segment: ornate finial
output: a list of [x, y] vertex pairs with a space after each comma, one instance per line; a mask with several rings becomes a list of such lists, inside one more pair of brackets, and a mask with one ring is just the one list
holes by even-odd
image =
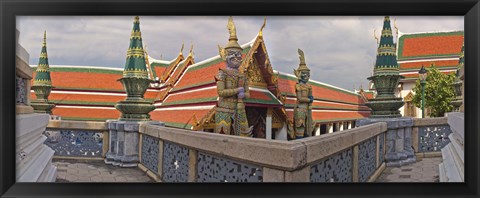
[[223, 48], [219, 45], [217, 45], [219, 50], [219, 54], [221, 58], [225, 61], [226, 59], [226, 52], [225, 48]]
[[144, 47], [145, 59], [146, 63], [146, 67], [148, 74], [149, 78], [148, 76], [149, 79], [154, 79], [154, 76], [151, 69], [148, 57], [149, 57], [148, 54], [147, 49], [147, 45], [145, 42]]
[[179, 55], [183, 55], [184, 43], [183, 41], [182, 44], [179, 54]]
[[142, 42], [140, 27], [139, 17], [135, 16], [132, 30], [130, 38], [130, 44], [127, 53], [126, 61], [124, 70], [123, 77], [135, 77], [148, 78], [148, 72], [146, 66], [145, 54]]
[[398, 34], [399, 32], [396, 22], [396, 17], [394, 20], [394, 27], [396, 30], [396, 38], [398, 38]]
[[227, 26], [227, 28], [229, 32], [230, 35], [228, 44], [225, 47], [225, 49], [234, 48], [242, 49], [238, 43], [238, 39], [236, 33], [236, 29], [235, 25], [233, 21], [233, 17], [231, 16], [230, 15], [229, 20]]
[[193, 58], [193, 46], [195, 45], [191, 44], [191, 48], [190, 48], [188, 56], [192, 56]]
[[46, 46], [46, 31], [45, 29], [44, 33], [43, 46]]
[[310, 69], [306, 66], [304, 52], [300, 49], [298, 49], [299, 56], [300, 62], [299, 67], [295, 70], [294, 68], [294, 74], [298, 77], [296, 78], [300, 78], [300, 72], [303, 71], [310, 71]]
[[300, 49], [298, 49], [298, 52], [300, 61], [300, 65], [306, 65], [305, 61], [304, 52]]
[[228, 39], [237, 39], [236, 33], [236, 29], [235, 25], [233, 21], [233, 17], [231, 16], [230, 16], [227, 24], [227, 28], [230, 34], [230, 38]]
[[374, 29], [373, 34], [373, 35], [375, 39], [377, 44], [379, 44], [379, 39], [377, 35], [376, 34], [376, 29]]
[[263, 36], [263, 29], [265, 28], [266, 24], [266, 15], [264, 18], [263, 26], [262, 24], [261, 28], [259, 32], [259, 36]]

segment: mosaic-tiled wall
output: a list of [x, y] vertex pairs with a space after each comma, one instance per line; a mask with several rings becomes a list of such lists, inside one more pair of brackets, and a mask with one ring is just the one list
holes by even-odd
[[142, 143], [141, 162], [144, 166], [153, 171], [156, 173], [158, 172], [158, 164], [159, 144], [159, 140], [150, 136], [146, 135], [142, 135]]
[[350, 148], [325, 160], [323, 160], [311, 166], [310, 175], [310, 181], [313, 182], [352, 182], [352, 164], [353, 162], [352, 149]]
[[373, 174], [376, 169], [376, 137], [373, 137], [363, 142], [358, 145], [359, 151], [358, 161], [359, 165], [358, 164], [359, 171], [358, 169], [359, 182], [366, 182], [371, 175]]
[[17, 75], [16, 78], [16, 103], [19, 104], [27, 104], [27, 96], [26, 83], [26, 79], [22, 78]]
[[419, 152], [426, 152], [439, 151], [450, 142], [449, 138], [448, 137], [452, 132], [449, 126], [448, 125], [445, 125], [441, 126], [437, 126], [419, 127]]
[[101, 157], [103, 149], [103, 132], [93, 131], [71, 130], [58, 130], [56, 131], [45, 131], [44, 133], [47, 137], [45, 144], [52, 148], [55, 152], [54, 155], [57, 156], [87, 157]]
[[197, 182], [263, 182], [263, 169], [257, 166], [243, 163], [236, 161], [218, 157], [204, 153], [198, 152], [197, 175]]
[[186, 148], [170, 142], [164, 141], [163, 160], [163, 167], [162, 174], [163, 172], [162, 182], [187, 182], [188, 180], [189, 150]]
[[377, 165], [380, 166], [384, 160], [384, 153], [385, 137], [385, 133], [381, 133], [379, 136], [379, 159], [380, 163]]

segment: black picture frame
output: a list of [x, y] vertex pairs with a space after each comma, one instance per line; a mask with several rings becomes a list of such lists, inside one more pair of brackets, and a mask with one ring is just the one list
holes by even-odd
[[[200, 197], [222, 197], [226, 196], [243, 197], [278, 197], [282, 196], [289, 197], [309, 196], [314, 197], [374, 196], [419, 197], [431, 196], [440, 197], [478, 197], [479, 171], [479, 138], [478, 133], [480, 128], [479, 109], [479, 90], [480, 20], [480, 4], [478, 0], [364, 0], [360, 1], [348, 0], [325, 0], [321, 1], [301, 0], [254, 1], [250, 0], [236, 1], [209, 0], [205, 1], [183, 0], [174, 1], [170, 0], [156, 1], [142, 0], [138, 1], [112, 0], [97, 1], [93, 0], [72, 0], [68, 1], [52, 0], [33, 1], [29, 0], [0, 0], [0, 41], [1, 45], [0, 52], [0, 128], [0, 196], [5, 197], [101, 197], [183, 197], [187, 196]], [[242, 183], [238, 184], [224, 183], [195, 183], [187, 184], [153, 183], [144, 184], [134, 183], [15, 183], [15, 77], [15, 17], [19, 15], [171, 15], [322, 15], [463, 15], [465, 20], [465, 84], [465, 143], [465, 183], [357, 183], [353, 184], [313, 183]]]

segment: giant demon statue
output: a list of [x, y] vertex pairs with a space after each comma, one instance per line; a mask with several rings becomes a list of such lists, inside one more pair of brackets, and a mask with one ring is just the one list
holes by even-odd
[[312, 120], [312, 113], [311, 106], [313, 101], [312, 90], [312, 86], [307, 84], [310, 77], [310, 69], [306, 66], [304, 54], [302, 50], [298, 49], [300, 61], [299, 67], [293, 71], [298, 79], [298, 81], [295, 86], [297, 101], [294, 110], [294, 123], [295, 139], [299, 139], [307, 136], [311, 136], [311, 133], [313, 129]]
[[226, 69], [220, 69], [216, 77], [217, 85], [217, 90], [219, 97], [216, 109], [215, 118], [215, 124], [216, 122], [215, 131], [216, 133], [237, 135], [250, 137], [252, 135], [251, 130], [249, 127], [245, 109], [244, 99], [249, 97], [249, 91], [246, 77], [243, 72], [239, 71], [239, 68], [242, 63], [242, 49], [238, 43], [235, 26], [232, 17], [230, 17], [227, 26], [227, 28], [230, 34], [229, 41], [224, 48], [218, 46], [220, 55], [227, 65]]

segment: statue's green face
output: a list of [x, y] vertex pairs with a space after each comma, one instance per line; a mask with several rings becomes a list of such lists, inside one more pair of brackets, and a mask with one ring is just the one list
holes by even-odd
[[301, 71], [300, 78], [300, 82], [307, 83], [309, 80], [310, 76], [310, 72], [308, 71]]
[[242, 60], [242, 56], [241, 51], [242, 50], [234, 48], [232, 49], [227, 49], [226, 62], [227, 60], [227, 66], [231, 68], [238, 68], [241, 64]]

